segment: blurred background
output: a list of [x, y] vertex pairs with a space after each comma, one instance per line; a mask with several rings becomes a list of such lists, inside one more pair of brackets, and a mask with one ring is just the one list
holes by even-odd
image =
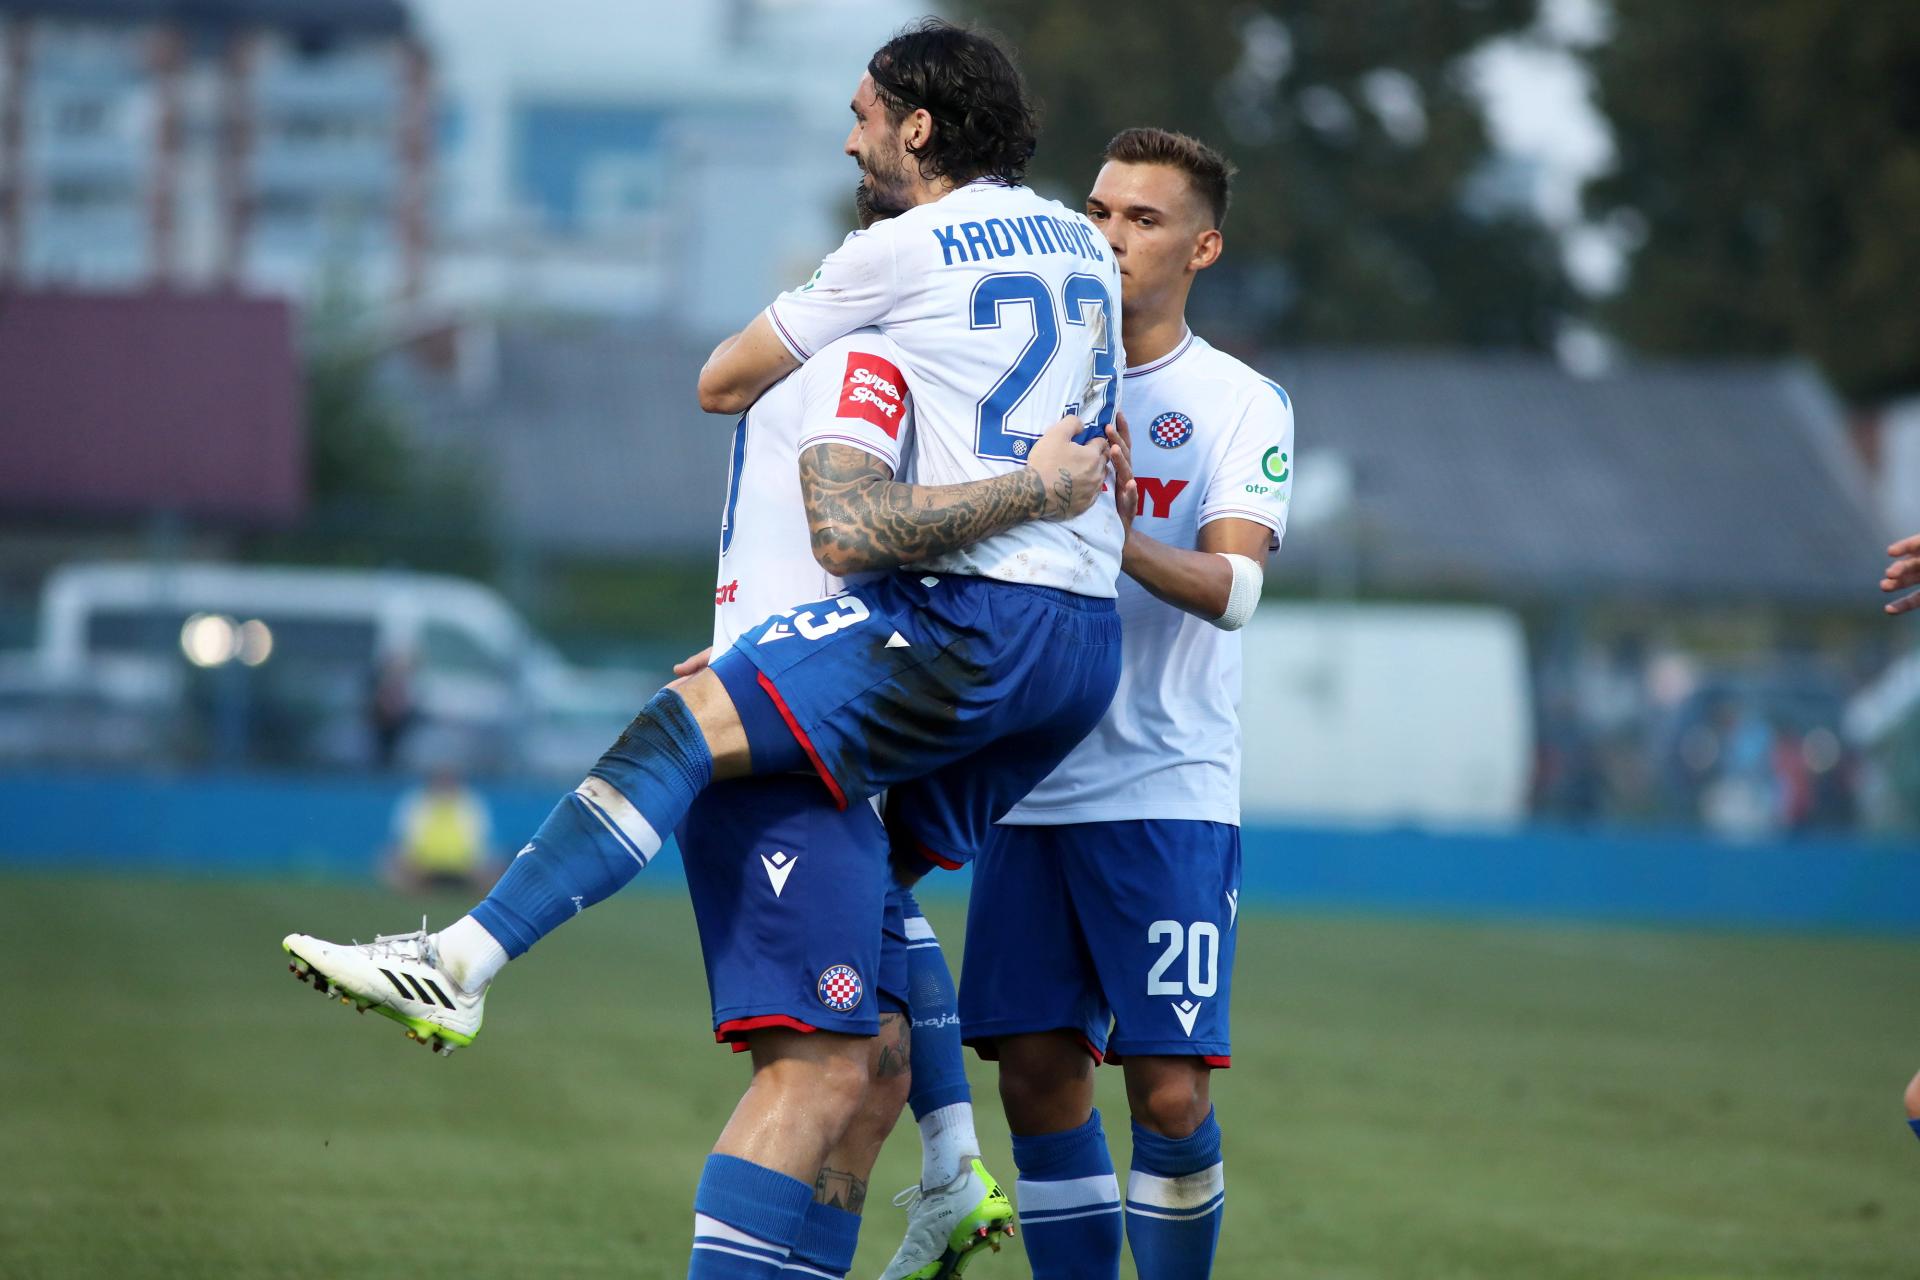
[[[0, 0], [0, 777], [126, 774], [187, 789], [208, 776], [334, 781], [453, 771], [490, 785], [572, 778], [675, 659], [703, 645], [727, 425], [694, 406], [693, 375], [709, 346], [812, 265], [846, 228], [853, 164], [839, 153], [849, 87], [873, 47], [919, 8], [870, 0], [571, 1], [538, 9], [501, 0]], [[1248, 648], [1248, 813], [1278, 823], [1682, 833], [1748, 842], [1905, 840], [1920, 830], [1920, 636], [1875, 609], [1881, 547], [1920, 526], [1920, 237], [1920, 46], [1904, 6], [1501, 0], [1405, 5], [1116, 4], [1098, 25], [1073, 8], [980, 0], [950, 8], [1009, 35], [1047, 112], [1035, 184], [1077, 203], [1108, 134], [1132, 122], [1177, 126], [1219, 143], [1241, 166], [1226, 258], [1196, 289], [1195, 326], [1288, 387], [1300, 414], [1298, 507]], [[139, 856], [72, 829], [62, 851]], [[364, 859], [344, 830], [307, 853]]]
[[[1111, 133], [1137, 123], [1183, 128], [1221, 146], [1241, 168], [1222, 261], [1195, 289], [1195, 329], [1286, 386], [1298, 414], [1296, 509], [1246, 641], [1246, 861], [1236, 1065], [1219, 1087], [1250, 1209], [1226, 1233], [1225, 1276], [1912, 1275], [1910, 1156], [1897, 1090], [1913, 1066], [1913, 936], [1920, 933], [1920, 621], [1879, 612], [1884, 546], [1920, 523], [1920, 29], [1911, 0], [1106, 0], [951, 0], [940, 11], [1005, 33], [1045, 110], [1034, 185], [1077, 205]], [[687, 1187], [737, 1085], [697, 1046], [698, 965], [670, 859], [515, 976], [520, 1027], [436, 1074], [394, 1065], [398, 1034], [328, 1039], [271, 964], [288, 928], [345, 936], [453, 918], [682, 657], [706, 645], [730, 423], [698, 412], [694, 376], [711, 345], [812, 269], [852, 224], [847, 101], [871, 51], [923, 6], [869, 0], [0, 0], [0, 974], [0, 1271], [12, 1275], [382, 1275], [444, 1264], [430, 1240], [327, 1229], [435, 1186], [491, 1219], [469, 1274], [678, 1274]], [[957, 957], [959, 876], [926, 885]], [[864, 1246], [875, 1271], [894, 1243], [892, 1217]], [[880, 1177], [912, 1179], [908, 1142]]]

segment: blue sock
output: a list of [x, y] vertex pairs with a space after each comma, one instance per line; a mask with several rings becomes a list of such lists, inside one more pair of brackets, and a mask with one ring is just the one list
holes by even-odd
[[695, 1196], [694, 1238], [688, 1272], [689, 1280], [770, 1280], [779, 1275], [802, 1231], [814, 1189], [793, 1177], [736, 1157], [717, 1154], [708, 1156]]
[[799, 1235], [791, 1250], [785, 1269], [779, 1273], [783, 1280], [825, 1276], [837, 1280], [843, 1280], [853, 1266], [861, 1220], [859, 1214], [815, 1201], [808, 1205]]
[[1140, 1280], [1203, 1280], [1210, 1276], [1224, 1209], [1224, 1184], [1220, 1129], [1212, 1109], [1197, 1130], [1184, 1139], [1168, 1139], [1133, 1123], [1133, 1155], [1126, 1201], [1126, 1234]]
[[644, 868], [662, 845], [661, 833], [673, 831], [711, 777], [712, 760], [697, 722], [678, 694], [663, 689], [647, 704], [574, 792], [560, 802], [472, 915], [514, 959], [571, 917], [612, 895]]
[[934, 932], [910, 893], [899, 889], [907, 946], [909, 1011], [912, 1024], [910, 1104], [921, 1134], [922, 1167], [920, 1184], [924, 1191], [946, 1186], [967, 1171], [968, 1162], [980, 1153], [962, 1054], [961, 1029], [953, 980]]
[[1909, 1123], [1914, 1132], [1916, 1137], [1920, 1137], [1920, 1119], [1910, 1119]]
[[953, 1103], [972, 1102], [964, 1065], [955, 986], [937, 937], [910, 894], [902, 894], [907, 944], [909, 1001], [912, 1021], [910, 1049], [912, 1074], [909, 1102], [916, 1120]]
[[1085, 1124], [1066, 1132], [1034, 1136], [1012, 1135], [1013, 1154], [1018, 1172], [1016, 1187], [1019, 1222], [1034, 1280], [1118, 1280], [1122, 1234], [1122, 1218], [1118, 1186], [1097, 1109]]

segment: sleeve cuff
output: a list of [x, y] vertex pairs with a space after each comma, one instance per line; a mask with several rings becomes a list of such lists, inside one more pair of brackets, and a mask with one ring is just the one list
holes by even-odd
[[1233, 506], [1216, 506], [1201, 509], [1196, 528], [1202, 528], [1211, 521], [1224, 518], [1243, 519], [1263, 526], [1271, 531], [1272, 536], [1269, 542], [1269, 550], [1278, 550], [1284, 526], [1278, 518], [1270, 512], [1256, 508]]
[[1278, 534], [1282, 527], [1279, 518], [1270, 512], [1261, 509], [1238, 506], [1213, 506], [1203, 508], [1198, 517], [1199, 527], [1219, 518], [1231, 518], [1248, 520], [1263, 525]]
[[779, 315], [776, 303], [768, 306], [765, 313], [775, 334], [791, 354], [802, 363], [811, 358], [811, 353], [802, 346], [783, 323]]
[[814, 445], [826, 443], [841, 444], [856, 448], [884, 462], [897, 474], [900, 468], [900, 459], [897, 452], [890, 452], [871, 440], [845, 433], [821, 431], [809, 434], [799, 439], [797, 449], [804, 450]]

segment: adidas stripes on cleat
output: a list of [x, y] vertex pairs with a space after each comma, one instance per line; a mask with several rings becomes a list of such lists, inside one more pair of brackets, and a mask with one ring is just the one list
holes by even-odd
[[969, 1161], [964, 1172], [949, 1185], [929, 1192], [916, 1185], [895, 1197], [894, 1203], [908, 1208], [907, 1236], [880, 1280], [949, 1280], [962, 1274], [983, 1245], [997, 1253], [1001, 1246], [1001, 1237], [1014, 1235], [1014, 1211], [1005, 1194], [977, 1157]]
[[433, 935], [419, 931], [401, 935], [380, 935], [370, 944], [338, 944], [301, 934], [289, 935], [281, 945], [291, 958], [290, 969], [298, 979], [364, 1013], [371, 1008], [405, 1027], [409, 1038], [443, 1055], [472, 1044], [480, 1029], [484, 1012], [485, 988], [469, 995], [439, 965]]

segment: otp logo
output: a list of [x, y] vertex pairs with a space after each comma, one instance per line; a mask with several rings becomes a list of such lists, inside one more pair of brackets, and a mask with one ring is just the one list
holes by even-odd
[[889, 438], [897, 440], [904, 409], [906, 383], [900, 372], [892, 363], [872, 354], [853, 352], [848, 355], [837, 417], [862, 419], [884, 431]]

